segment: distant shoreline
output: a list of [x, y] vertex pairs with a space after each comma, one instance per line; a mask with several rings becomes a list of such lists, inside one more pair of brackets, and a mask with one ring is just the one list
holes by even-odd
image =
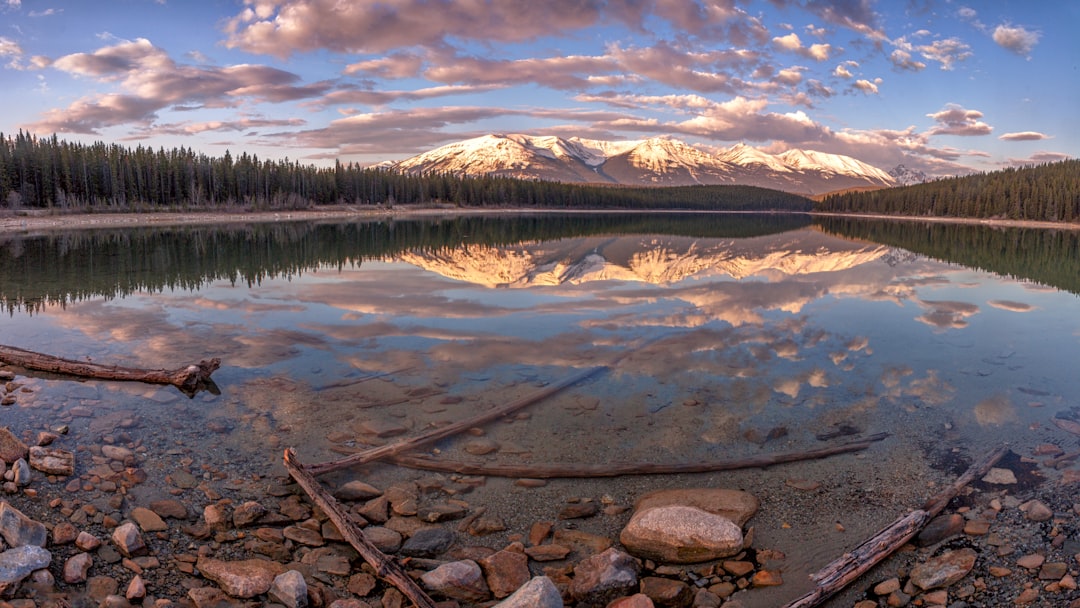
[[1080, 230], [1080, 223], [1065, 223], [1017, 220], [871, 214], [847, 214], [841, 213], [780, 211], [776, 212], [679, 210], [675, 209], [652, 210], [577, 209], [421, 207], [399, 206], [391, 208], [372, 207], [335, 206], [317, 209], [285, 211], [234, 212], [218, 211], [122, 213], [97, 213], [0, 215], [0, 234], [30, 234], [64, 230], [104, 228], [168, 227], [173, 226], [253, 223], [294, 221], [342, 221], [391, 218], [427, 217], [445, 215], [509, 214], [520, 213], [767, 213], [804, 213], [817, 217], [840, 217], [844, 218], [964, 224], [997, 227], [1015, 227], [1049, 229]]

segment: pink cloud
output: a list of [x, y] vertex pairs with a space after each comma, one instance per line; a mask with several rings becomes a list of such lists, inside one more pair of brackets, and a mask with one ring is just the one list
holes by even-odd
[[932, 135], [945, 135], [978, 136], [991, 134], [993, 127], [978, 119], [983, 117], [982, 112], [975, 110], [969, 110], [955, 104], [948, 104], [945, 108], [938, 112], [926, 115], [939, 123], [928, 132]]

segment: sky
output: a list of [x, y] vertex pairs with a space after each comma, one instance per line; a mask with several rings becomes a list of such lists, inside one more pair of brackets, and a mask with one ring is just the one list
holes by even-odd
[[741, 142], [775, 154], [796, 147], [848, 155], [887, 170], [902, 164], [937, 177], [1080, 157], [1080, 2], [989, 0], [765, 0], [384, 0], [380, 2], [335, 0], [0, 0], [0, 131], [8, 136], [21, 130], [83, 142], [190, 148], [212, 155], [245, 153], [320, 165], [401, 159], [452, 142], [495, 132], [611, 140], [673, 137], [713, 152]]

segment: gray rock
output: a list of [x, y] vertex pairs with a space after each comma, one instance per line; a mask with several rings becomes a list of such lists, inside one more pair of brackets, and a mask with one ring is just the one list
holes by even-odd
[[37, 545], [24, 545], [0, 553], [0, 593], [16, 585], [36, 570], [48, 567], [51, 562], [52, 556], [50, 552]]
[[424, 528], [417, 531], [405, 541], [400, 550], [401, 554], [410, 557], [433, 558], [447, 551], [455, 540], [454, 534], [448, 530], [441, 528]]
[[447, 597], [469, 602], [481, 601], [489, 597], [490, 592], [484, 579], [481, 569], [477, 563], [471, 560], [462, 560], [444, 564], [433, 570], [422, 575], [421, 579], [425, 587], [429, 590]]
[[289, 570], [275, 577], [269, 591], [269, 598], [289, 608], [306, 608], [308, 604], [308, 591], [306, 582], [302, 574], [295, 570]]
[[44, 525], [31, 519], [10, 504], [3, 501], [0, 505], [0, 534], [9, 547], [17, 547], [29, 545], [44, 547], [47, 541], [47, 531]]
[[639, 557], [670, 563], [697, 563], [734, 555], [742, 549], [744, 539], [741, 528], [725, 516], [709, 513], [695, 507], [675, 505], [650, 508], [636, 512], [620, 535], [620, 541], [629, 553]]
[[12, 470], [14, 474], [13, 480], [16, 485], [21, 487], [29, 485], [32, 480], [32, 473], [29, 465], [24, 459], [20, 458], [12, 464]]
[[561, 595], [551, 579], [546, 576], [539, 576], [533, 578], [514, 593], [492, 608], [563, 608], [564, 604]]
[[615, 598], [635, 593], [638, 588], [638, 575], [641, 565], [631, 556], [612, 547], [601, 553], [590, 557], [577, 564], [574, 568], [574, 577], [569, 587], [569, 594], [578, 601], [602, 605]]

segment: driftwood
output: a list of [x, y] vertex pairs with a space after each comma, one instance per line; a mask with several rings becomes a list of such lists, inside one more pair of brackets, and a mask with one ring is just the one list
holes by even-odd
[[66, 359], [9, 346], [0, 346], [0, 362], [30, 370], [87, 378], [121, 381], [136, 381], [153, 384], [172, 385], [191, 398], [201, 390], [209, 390], [213, 392], [218, 389], [209, 376], [220, 367], [220, 359], [215, 358], [172, 370], [156, 369], [151, 370], [116, 366], [101, 365], [85, 361]]
[[899, 518], [851, 551], [838, 558], [811, 576], [816, 586], [814, 590], [788, 604], [783, 608], [811, 608], [820, 604], [851, 583], [912, 539], [932, 519], [939, 514], [956, 495], [968, 484], [986, 474], [1009, 450], [1004, 447], [1000, 447], [969, 467], [966, 472], [942, 492], [930, 498], [922, 508]]
[[585, 380], [607, 369], [607, 365], [584, 370], [555, 383], [551, 384], [532, 394], [503, 406], [497, 407], [472, 417], [408, 438], [382, 446], [361, 451], [342, 459], [309, 465], [307, 470], [316, 475], [374, 461], [404, 452], [413, 450], [419, 447], [459, 433], [469, 428], [480, 426], [549, 397], [575, 384]]
[[479, 475], [499, 477], [517, 477], [547, 479], [564, 478], [600, 478], [635, 475], [698, 473], [724, 471], [752, 468], [762, 468], [777, 464], [817, 459], [839, 454], [860, 451], [888, 437], [888, 433], [879, 433], [862, 439], [815, 450], [774, 454], [764, 454], [737, 459], [708, 462], [674, 463], [622, 463], [547, 465], [506, 465], [458, 462], [434, 459], [427, 457], [400, 454], [387, 457], [390, 462], [410, 468], [466, 475]]
[[284, 464], [289, 473], [311, 499], [330, 519], [345, 539], [376, 571], [376, 575], [396, 587], [419, 608], [435, 608], [434, 602], [419, 586], [415, 581], [406, 574], [402, 567], [388, 557], [366, 539], [361, 531], [341, 505], [321, 485], [318, 481], [296, 457], [295, 453], [291, 448], [284, 451]]

